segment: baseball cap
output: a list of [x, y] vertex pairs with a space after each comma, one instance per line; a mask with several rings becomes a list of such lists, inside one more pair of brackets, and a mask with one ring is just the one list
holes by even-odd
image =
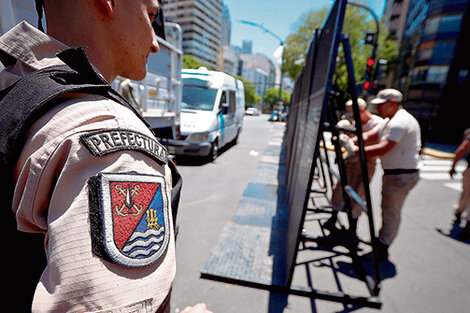
[[379, 104], [384, 103], [391, 100], [395, 100], [397, 103], [401, 103], [403, 99], [403, 96], [401, 92], [395, 89], [384, 89], [378, 92], [376, 97], [372, 100], [371, 101], [372, 104]]
[[[359, 108], [366, 108], [367, 106], [367, 104], [365, 100], [361, 98], [356, 99], [358, 100], [358, 104]], [[352, 100], [348, 100], [345, 104], [345, 106], [352, 106], [353, 103]]]

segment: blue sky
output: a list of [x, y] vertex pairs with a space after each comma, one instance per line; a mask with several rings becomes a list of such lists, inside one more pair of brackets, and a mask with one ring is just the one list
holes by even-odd
[[[333, 0], [296, 0], [292, 1], [270, 0], [224, 0], [224, 3], [229, 7], [232, 24], [231, 41], [232, 45], [241, 46], [242, 40], [253, 40], [253, 53], [261, 53], [274, 60], [274, 52], [279, 46], [279, 40], [258, 28], [240, 23], [239, 20], [245, 20], [261, 24], [284, 40], [291, 33], [295, 31], [295, 25], [299, 18], [306, 12], [332, 6]], [[360, 2], [367, 4], [376, 13], [379, 18], [382, 16], [385, 0], [368, 0]]]

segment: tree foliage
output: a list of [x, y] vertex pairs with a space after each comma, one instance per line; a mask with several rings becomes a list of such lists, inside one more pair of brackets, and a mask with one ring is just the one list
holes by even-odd
[[209, 69], [207, 70], [211, 70], [210, 68], [202, 63], [194, 56], [188, 54], [184, 54], [183, 57], [183, 68], [186, 69], [197, 69], [201, 67], [205, 67]]
[[[267, 90], [266, 91], [264, 97], [264, 102], [269, 103], [272, 109], [277, 102], [279, 95], [279, 88], [272, 88]], [[285, 105], [288, 105], [290, 101], [290, 94], [288, 94], [283, 88], [281, 96], [281, 100], [285, 100]]]
[[[329, 8], [324, 8], [319, 10], [305, 13], [301, 18], [298, 23], [296, 31], [288, 36], [286, 40], [285, 57], [285, 63], [284, 70], [291, 78], [295, 79], [301, 71], [305, 61], [305, 57], [316, 29], [320, 29], [329, 12]], [[348, 33], [351, 46], [356, 83], [363, 79], [367, 59], [372, 55], [373, 46], [364, 44], [364, 40], [367, 32], [376, 32], [376, 25], [369, 12], [360, 8], [352, 6], [347, 6], [346, 13], [342, 33]], [[394, 41], [389, 38], [389, 32], [384, 25], [380, 25], [380, 29], [378, 41], [377, 58], [385, 59], [390, 64], [394, 62], [398, 55], [398, 48]], [[344, 55], [341, 45], [337, 56], [335, 74], [333, 84], [341, 90], [345, 90], [347, 85], [347, 74]]]
[[240, 76], [233, 76], [233, 77], [242, 81], [244, 85], [245, 103], [245, 107], [248, 107], [255, 104], [260, 103], [261, 99], [256, 93], [255, 87], [254, 84]]

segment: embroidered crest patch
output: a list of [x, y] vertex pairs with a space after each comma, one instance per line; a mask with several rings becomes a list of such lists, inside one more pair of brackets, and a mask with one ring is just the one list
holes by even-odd
[[89, 183], [90, 188], [90, 218], [92, 229], [93, 251], [101, 257], [122, 266], [135, 268], [147, 266], [157, 261], [166, 250], [169, 241], [170, 227], [168, 213], [168, 202], [164, 179], [162, 176], [146, 175], [134, 173], [100, 173], [99, 175], [91, 179]]

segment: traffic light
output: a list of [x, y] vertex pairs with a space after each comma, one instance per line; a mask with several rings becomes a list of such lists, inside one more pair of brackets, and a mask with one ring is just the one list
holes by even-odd
[[376, 80], [378, 80], [382, 79], [382, 75], [387, 69], [388, 61], [384, 59], [379, 59], [377, 62], [375, 77]]
[[367, 90], [369, 89], [371, 85], [371, 81], [373, 80], [372, 71], [373, 73], [373, 67], [375, 63], [375, 61], [373, 58], [369, 58], [366, 63], [366, 70], [364, 76], [364, 82], [362, 88]]
[[374, 44], [375, 38], [375, 33], [372, 33], [368, 32], [367, 34], [366, 32], [365, 43], [366, 44]]

